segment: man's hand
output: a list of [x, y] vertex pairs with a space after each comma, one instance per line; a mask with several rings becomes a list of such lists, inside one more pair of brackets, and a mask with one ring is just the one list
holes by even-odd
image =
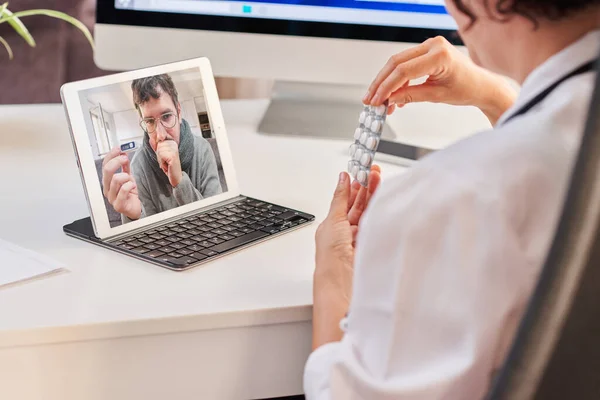
[[167, 176], [172, 187], [177, 187], [182, 179], [182, 172], [178, 146], [176, 142], [172, 140], [165, 140], [157, 144], [156, 152], [158, 161], [160, 167]]
[[355, 245], [359, 224], [362, 216], [381, 181], [380, 170], [378, 166], [373, 166], [369, 178], [368, 188], [364, 188], [357, 181], [350, 185], [350, 179], [346, 172], [342, 173], [331, 204], [329, 214], [317, 229], [316, 238], [316, 267], [314, 275], [313, 340], [313, 349], [329, 342], [341, 340], [341, 332], [339, 328], [339, 322], [346, 312], [350, 302], [352, 285]]
[[[130, 170], [130, 163], [126, 154], [122, 153], [117, 146], [109, 152], [104, 158], [102, 171], [103, 193], [115, 210], [133, 220], [139, 219], [141, 215], [141, 202], [138, 195], [137, 186]], [[120, 168], [123, 172], [116, 173]]]

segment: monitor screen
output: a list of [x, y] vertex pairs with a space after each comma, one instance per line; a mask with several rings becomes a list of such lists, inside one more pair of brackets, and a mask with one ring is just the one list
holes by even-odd
[[116, 8], [148, 12], [177, 13], [239, 17], [246, 18], [263, 18], [280, 20], [354, 24], [365, 25], [443, 29], [451, 30], [456, 28], [454, 21], [448, 14], [444, 6], [444, 0], [262, 0], [258, 2], [233, 0], [115, 0]]
[[98, 3], [98, 22], [104, 24], [157, 27], [233, 32], [258, 33], [315, 37], [418, 43], [437, 35], [443, 36], [453, 43], [462, 44], [456, 32], [456, 24], [445, 8], [443, 0], [263, 0], [258, 2], [231, 0], [111, 0]]
[[227, 184], [216, 139], [211, 124], [205, 100], [200, 69], [192, 68], [80, 91], [79, 97], [98, 178], [101, 186], [110, 226], [114, 227], [227, 192]]

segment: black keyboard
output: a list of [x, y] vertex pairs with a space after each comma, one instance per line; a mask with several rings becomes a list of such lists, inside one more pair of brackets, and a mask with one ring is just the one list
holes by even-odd
[[146, 258], [177, 268], [182, 268], [219, 255], [313, 220], [313, 216], [283, 207], [250, 198], [243, 199], [202, 213], [123, 238], [110, 244], [139, 257]]

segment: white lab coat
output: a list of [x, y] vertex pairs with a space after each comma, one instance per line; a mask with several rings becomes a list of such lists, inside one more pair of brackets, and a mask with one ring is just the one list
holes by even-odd
[[475, 135], [422, 160], [405, 173], [382, 184], [361, 223], [356, 254], [353, 294], [348, 317], [342, 324], [346, 333], [341, 341], [321, 346], [310, 355], [305, 368], [304, 385], [307, 400], [384, 400], [480, 399], [486, 394], [494, 372], [501, 366], [544, 262], [555, 231], [584, 128], [595, 77], [593, 72], [575, 77], [563, 83], [546, 99], [527, 114], [506, 123], [509, 116], [561, 77], [598, 56], [600, 31], [589, 34], [550, 59], [531, 73], [525, 82], [515, 106], [504, 115], [494, 130]]

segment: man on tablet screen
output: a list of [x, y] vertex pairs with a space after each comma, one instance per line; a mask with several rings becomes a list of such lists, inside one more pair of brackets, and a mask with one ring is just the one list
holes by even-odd
[[132, 82], [133, 102], [140, 115], [140, 125], [144, 132], [143, 145], [136, 152], [130, 162], [126, 154], [117, 147], [110, 151], [103, 160], [103, 193], [115, 210], [121, 214], [124, 222], [135, 220], [193, 202], [222, 192], [215, 156], [209, 143], [204, 138], [193, 135], [188, 122], [181, 118], [181, 108], [175, 86], [170, 76], [165, 74], [137, 79]]

